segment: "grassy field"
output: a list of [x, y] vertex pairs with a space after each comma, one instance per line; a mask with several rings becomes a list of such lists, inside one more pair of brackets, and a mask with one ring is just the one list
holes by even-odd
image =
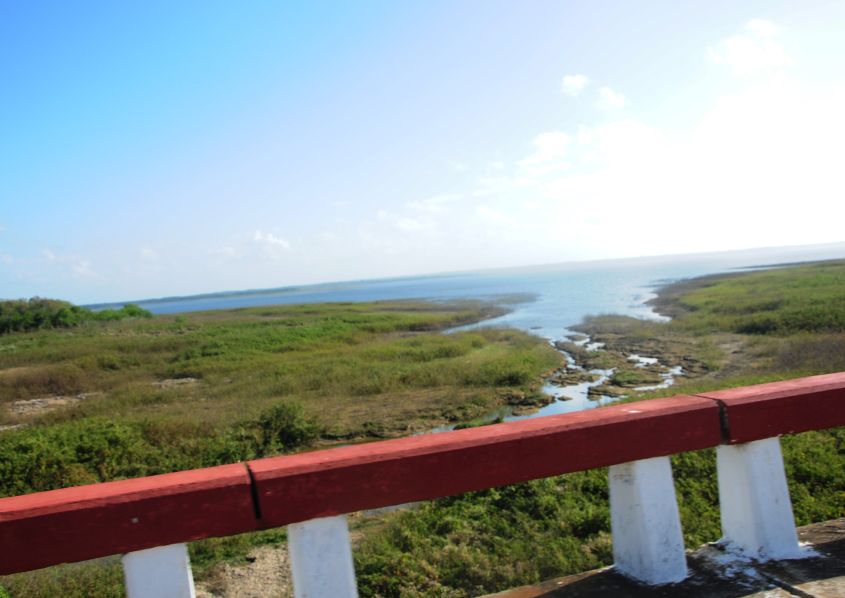
[[[370, 535], [355, 552], [362, 596], [426, 596], [471, 597], [612, 563], [606, 470], [594, 470], [425, 503], [420, 509], [398, 513], [377, 533]], [[579, 329], [608, 344], [609, 352], [585, 356], [605, 366], [617, 365], [630, 352], [659, 357], [666, 363], [685, 366], [689, 376], [670, 389], [638, 395], [632, 401], [845, 370], [845, 261], [689, 281], [663, 290], [657, 306], [676, 317], [664, 323], [608, 315], [589, 318]], [[782, 442], [796, 520], [799, 525], [845, 515], [845, 429], [786, 436]], [[714, 450], [675, 455], [672, 460], [686, 545], [691, 548], [720, 537]], [[777, 322], [773, 326], [745, 325], [743, 315], [755, 322]]]
[[[421, 432], [446, 423], [467, 422], [505, 404], [524, 404], [547, 401], [538, 391], [543, 373], [560, 366], [561, 356], [540, 339], [518, 331], [501, 329], [442, 334], [438, 331], [501, 314], [502, 308], [479, 302], [439, 303], [396, 302], [388, 303], [300, 305], [200, 313], [110, 322], [89, 322], [74, 328], [0, 335], [0, 397], [3, 426], [23, 426], [0, 432], [0, 496], [213, 465], [322, 446]], [[67, 596], [122, 595], [119, 565], [108, 560], [102, 565], [61, 567], [0, 580], [16, 596]], [[243, 556], [255, 544], [282, 542], [285, 530], [193, 543], [192, 561], [199, 578], [218, 561]]]
[[[115, 323], [69, 332], [0, 337], [0, 384], [7, 402], [50, 393], [104, 391], [104, 395], [32, 420], [29, 428], [0, 434], [0, 463], [19, 463], [1, 472], [6, 494], [49, 486], [55, 479], [43, 449], [69, 446], [64, 484], [235, 460], [247, 455], [294, 450], [350, 438], [370, 438], [410, 433], [443, 421], [471, 419], [501, 402], [530, 400], [540, 373], [557, 365], [558, 356], [536, 338], [511, 331], [486, 331], [443, 336], [429, 331], [489, 315], [489, 305], [433, 306], [425, 304], [359, 304], [271, 308]], [[611, 563], [611, 544], [606, 470], [593, 470], [429, 502], [356, 525], [356, 563], [361, 596], [420, 596], [469, 597]], [[627, 351], [660, 358], [665, 363], [683, 366], [688, 375], [668, 390], [637, 395], [634, 400], [845, 370], [845, 261], [688, 281], [662, 290], [657, 308], [675, 317], [668, 324], [607, 315], [588, 319], [581, 328], [607, 345], [608, 352], [585, 357], [613, 367]], [[798, 524], [845, 515], [845, 430], [831, 430], [783, 438], [784, 455]], [[720, 537], [714, 451], [701, 451], [672, 457], [686, 544], [691, 547]], [[16, 596], [59, 595], [122, 595], [119, 564], [113, 560], [96, 565], [59, 567], [0, 580]], [[283, 530], [196, 543], [190, 548], [197, 577], [212, 575], [220, 559], [241, 558], [252, 545], [284, 542]], [[60, 373], [76, 369], [74, 386], [65, 391], [45, 383], [36, 391], [23, 381], [36, 362]], [[98, 459], [103, 449], [89, 446], [93, 437], [130, 434], [132, 440], [108, 445], [128, 447], [116, 466]], [[197, 381], [171, 386], [155, 386], [180, 377]], [[774, 325], [746, 327], [744, 318]], [[31, 467], [33, 454], [47, 461]], [[7, 424], [25, 421], [7, 416]], [[832, 313], [819, 316], [822, 305]]]
[[[306, 445], [395, 436], [423, 431], [444, 423], [470, 420], [508, 402], [544, 401], [538, 392], [542, 373], [559, 366], [560, 356], [539, 339], [513, 330], [486, 330], [445, 335], [435, 331], [500, 313], [498, 308], [478, 303], [442, 305], [414, 303], [380, 303], [273, 307], [88, 325], [82, 328], [0, 336], [0, 392], [5, 426], [25, 425], [0, 434], [0, 494], [6, 495], [223, 463], [297, 449]], [[50, 401], [82, 398], [51, 412]]]

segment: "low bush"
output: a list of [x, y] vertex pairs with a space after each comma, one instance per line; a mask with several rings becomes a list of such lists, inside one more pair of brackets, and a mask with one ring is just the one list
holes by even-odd
[[108, 309], [95, 311], [63, 301], [36, 297], [29, 299], [0, 301], [0, 334], [15, 332], [27, 332], [43, 329], [75, 327], [90, 321], [115, 321], [130, 318], [151, 318], [153, 314], [136, 305], [128, 304], [119, 309]]

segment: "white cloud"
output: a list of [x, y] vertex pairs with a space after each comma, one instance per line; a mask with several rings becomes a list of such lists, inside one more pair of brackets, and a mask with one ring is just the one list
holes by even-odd
[[[631, 118], [618, 118], [565, 130], [550, 131], [535, 136], [532, 153], [514, 164], [517, 168], [479, 177], [449, 214], [433, 214], [451, 247], [462, 231], [463, 252], [491, 265], [576, 259], [706, 251], [713, 249], [805, 244], [843, 241], [840, 222], [845, 221], [845, 175], [837, 162], [839, 142], [845, 135], [845, 82], [820, 87], [785, 75], [765, 80], [750, 80], [732, 93], [719, 96], [685, 127], [666, 128], [654, 122]], [[749, 27], [761, 35], [777, 35], [777, 30], [759, 23]]]
[[10, 265], [14, 263], [14, 258], [11, 254], [5, 253], [0, 253], [0, 262], [2, 262], [7, 265]]
[[152, 261], [156, 260], [158, 257], [158, 253], [151, 248], [147, 247], [142, 247], [139, 251], [139, 255], [143, 260]]
[[758, 37], [772, 37], [776, 35], [780, 32], [780, 27], [767, 20], [761, 19], [752, 19], [746, 24], [745, 29]]
[[533, 139], [534, 152], [519, 162], [519, 166], [523, 171], [532, 175], [541, 175], [567, 168], [569, 164], [565, 159], [568, 153], [572, 140], [571, 136], [561, 131], [549, 131], [538, 135]]
[[49, 262], [53, 262], [57, 260], [57, 258], [56, 254], [49, 249], [42, 249], [41, 254], [43, 258], [44, 259]]
[[717, 248], [804, 244], [842, 241], [841, 222], [845, 221], [845, 176], [837, 163], [838, 145], [845, 134], [845, 84], [820, 87], [781, 77], [721, 97], [689, 129], [672, 132], [646, 122], [627, 119], [584, 128], [568, 155], [572, 168], [551, 178], [538, 179], [532, 193], [521, 197], [539, 204], [543, 219], [525, 214], [524, 219], [534, 221], [533, 243], [566, 230], [565, 241], [594, 257], [706, 251]]
[[757, 75], [777, 71], [792, 65], [793, 61], [782, 46], [775, 39], [779, 32], [779, 28], [771, 22], [761, 19], [754, 19], [745, 24], [745, 34], [732, 36], [723, 40], [716, 45], [708, 49], [707, 54], [711, 61], [716, 64], [729, 66], [736, 75], [741, 76]]
[[609, 87], [605, 86], [599, 89], [599, 105], [604, 108], [609, 109], [618, 109], [623, 108], [626, 104], [626, 99], [624, 95], [615, 91]]
[[271, 233], [263, 233], [259, 230], [256, 230], [253, 236], [253, 239], [256, 243], [260, 243], [288, 250], [291, 248], [290, 243], [286, 240]]
[[469, 166], [464, 163], [456, 161], [452, 161], [448, 163], [450, 170], [457, 173], [469, 171]]
[[561, 89], [563, 93], [572, 97], [578, 96], [589, 84], [590, 82], [589, 78], [581, 74], [577, 74], [573, 75], [568, 75], [563, 77], [561, 85]]

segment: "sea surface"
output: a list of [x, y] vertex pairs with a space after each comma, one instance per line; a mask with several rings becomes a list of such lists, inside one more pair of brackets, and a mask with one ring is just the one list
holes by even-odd
[[[491, 300], [517, 296], [523, 300], [512, 304], [512, 311], [503, 317], [488, 321], [483, 324], [516, 327], [550, 339], [559, 339], [569, 332], [567, 327], [578, 323], [585, 315], [611, 313], [646, 318], [660, 318], [646, 303], [660, 286], [679, 280], [703, 275], [775, 264], [845, 257], [845, 243], [833, 245], [768, 249], [706, 254], [584, 262], [462, 273], [333, 283], [263, 290], [241, 291], [181, 297], [132, 301], [157, 314], [165, 314], [282, 304], [410, 299], [448, 300], [467, 298]], [[108, 305], [89, 306], [100, 309]]]

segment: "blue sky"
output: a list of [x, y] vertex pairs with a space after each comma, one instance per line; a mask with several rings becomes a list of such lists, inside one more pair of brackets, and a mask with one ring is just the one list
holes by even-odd
[[845, 197], [841, 162], [845, 118], [845, 2], [504, 2], [475, 0], [431, 2], [52, 2], [0, 3], [0, 297], [49, 296], [87, 302], [562, 261], [845, 241]]

